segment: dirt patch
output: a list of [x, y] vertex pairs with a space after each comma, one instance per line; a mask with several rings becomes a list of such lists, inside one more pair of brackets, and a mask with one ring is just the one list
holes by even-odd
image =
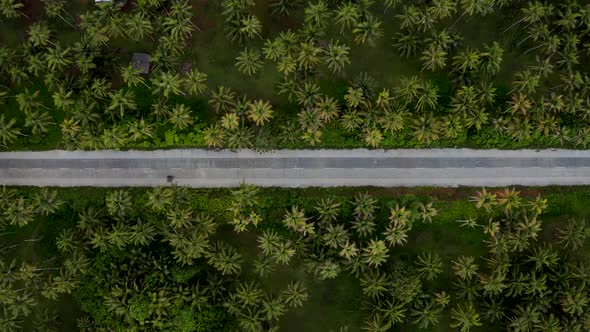
[[28, 17], [29, 17], [32, 22], [35, 22], [39, 20], [43, 14], [43, 3], [39, 0], [29, 0], [24, 2], [24, 6], [22, 9], [22, 13], [23, 13]]
[[217, 27], [217, 23], [215, 19], [215, 16], [209, 15], [206, 12], [209, 5], [209, 0], [192, 0], [191, 3], [193, 10], [193, 23], [203, 32], [211, 31]]
[[197, 14], [207, 6], [209, 2], [209, 0], [194, 0], [190, 3], [192, 3], [192, 7], [197, 11]]

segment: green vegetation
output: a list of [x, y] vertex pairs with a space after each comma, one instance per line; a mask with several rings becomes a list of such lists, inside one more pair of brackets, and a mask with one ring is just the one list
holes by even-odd
[[589, 329], [589, 227], [583, 218], [589, 214], [590, 191], [585, 188], [508, 189], [421, 189], [400, 191], [384, 189], [262, 189], [245, 185], [234, 190], [192, 190], [181, 187], [159, 187], [151, 189], [65, 189], [1, 188], [2, 222], [6, 227], [1, 236], [2, 331], [30, 330], [47, 331], [79, 330], [248, 331], [378, 331], [400, 330], [407, 331], [581, 331]]
[[[167, 0], [115, 1], [119, 4], [55, 0], [31, 1], [9, 0], [0, 2], [0, 100], [4, 103], [0, 117], [0, 143], [3, 149], [113, 149], [188, 146], [241, 148], [362, 147], [406, 147], [453, 146], [514, 148], [521, 147], [586, 147], [590, 136], [588, 58], [590, 43], [590, 6], [582, 1], [433, 0], [425, 1], [371, 0], [256, 1], [252, 0]], [[134, 51], [151, 54], [151, 72], [145, 75], [130, 61]]]

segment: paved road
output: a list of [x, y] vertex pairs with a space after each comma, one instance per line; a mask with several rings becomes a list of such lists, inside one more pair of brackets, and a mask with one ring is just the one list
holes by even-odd
[[466, 186], [495, 186], [518, 185], [536, 186], [549, 185], [590, 185], [590, 151], [568, 150], [521, 150], [515, 151], [452, 149], [398, 150], [282, 150], [260, 154], [251, 150], [231, 151], [192, 150], [132, 151], [82, 151], [6, 152], [0, 153], [0, 184], [13, 185], [56, 186], [144, 186], [166, 185], [166, 175], [173, 175], [177, 184], [195, 187], [228, 187], [237, 186], [243, 181], [263, 186], [298, 187], [320, 186], [324, 187], [339, 186], [443, 186], [447, 187]]

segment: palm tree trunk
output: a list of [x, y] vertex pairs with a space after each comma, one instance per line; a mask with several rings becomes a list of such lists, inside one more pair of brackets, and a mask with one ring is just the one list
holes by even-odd
[[31, 239], [23, 240], [23, 242], [37, 242], [42, 240], [42, 238], [37, 238], [39, 239]]
[[67, 24], [73, 28], [77, 30], [77, 27], [68, 21], [62, 16], [58, 14], [56, 15]]
[[61, 268], [59, 267], [50, 267], [48, 268], [41, 268], [33, 269], [33, 271], [39, 271], [56, 270], [61, 270]]
[[524, 18], [522, 18], [511, 25], [503, 31], [504, 33], [511, 29], [515, 26], [519, 24], [520, 23], [526, 19]]
[[523, 55], [529, 53], [529, 52], [539, 48], [543, 46], [542, 44], [537, 46], [536, 46], [527, 50], [523, 53]]
[[516, 46], [517, 47], [521, 45], [522, 43], [531, 38], [530, 34], [529, 36], [528, 36], [519, 42]]
[[467, 12], [468, 11], [464, 11], [462, 15], [449, 27], [449, 29], [453, 28], [463, 17]]
[[20, 14], [29, 20], [31, 20], [31, 18], [27, 15], [22, 12], [19, 12], [19, 14]]

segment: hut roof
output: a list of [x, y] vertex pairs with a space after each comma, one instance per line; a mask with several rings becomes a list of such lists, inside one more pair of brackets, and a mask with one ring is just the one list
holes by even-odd
[[131, 59], [132, 64], [135, 69], [139, 69], [141, 74], [149, 74], [151, 58], [149, 54], [141, 53], [134, 53], [132, 56], [132, 61]]

